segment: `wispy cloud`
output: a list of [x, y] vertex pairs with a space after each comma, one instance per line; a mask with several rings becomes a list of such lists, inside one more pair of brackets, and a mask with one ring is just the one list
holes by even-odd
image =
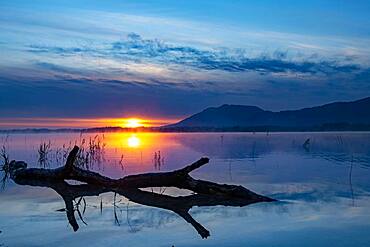
[[165, 66], [178, 65], [184, 66], [199, 70], [219, 70], [229, 72], [242, 72], [249, 71], [265, 73], [290, 73], [319, 74], [328, 75], [336, 73], [349, 73], [358, 71], [362, 68], [357, 64], [352, 64], [347, 61], [326, 60], [314, 54], [308, 57], [291, 57], [289, 51], [276, 51], [270, 54], [265, 53], [255, 57], [250, 57], [244, 49], [230, 49], [226, 48], [218, 49], [201, 49], [194, 47], [171, 44], [155, 39], [143, 39], [139, 34], [131, 33], [125, 39], [98, 47], [62, 47], [50, 46], [30, 45], [27, 50], [29, 52], [39, 54], [43, 53], [67, 57], [71, 56], [86, 55], [99, 58], [112, 59], [112, 60], [125, 62], [129, 61], [138, 63], [145, 62], [158, 63]]

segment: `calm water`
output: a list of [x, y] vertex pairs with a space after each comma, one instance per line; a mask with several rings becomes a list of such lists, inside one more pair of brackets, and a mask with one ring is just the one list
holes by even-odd
[[[117, 198], [119, 207], [117, 211], [120, 226], [115, 222], [113, 211], [113, 194], [108, 193], [98, 197], [87, 198], [87, 208], [84, 216], [87, 226], [80, 222], [79, 232], [73, 232], [66, 219], [65, 213], [56, 211], [64, 207], [64, 203], [52, 189], [16, 185], [10, 181], [0, 195], [0, 246], [206, 246], [370, 246], [370, 133], [240, 133], [152, 134], [106, 133], [102, 134], [52, 134], [0, 135], [0, 146], [5, 145], [12, 159], [23, 160], [33, 167], [57, 167], [64, 163], [64, 153], [75, 144], [87, 146], [89, 139], [100, 143], [103, 153], [88, 167], [105, 175], [116, 178], [126, 175], [152, 171], [168, 171], [182, 167], [204, 156], [211, 158], [209, 164], [192, 173], [193, 177], [221, 183], [240, 184], [256, 192], [280, 200], [279, 202], [255, 204], [245, 207], [197, 207], [190, 211], [194, 218], [211, 232], [211, 236], [204, 241], [189, 224], [170, 211], [135, 204], [122, 197]], [[40, 144], [49, 141], [51, 145], [47, 160], [40, 165], [37, 151]], [[174, 195], [187, 193], [167, 187], [165, 193]], [[302, 144], [310, 137], [310, 144], [304, 148]], [[163, 192], [164, 188], [153, 188], [155, 192]], [[99, 206], [102, 199], [103, 205], [102, 214]]]

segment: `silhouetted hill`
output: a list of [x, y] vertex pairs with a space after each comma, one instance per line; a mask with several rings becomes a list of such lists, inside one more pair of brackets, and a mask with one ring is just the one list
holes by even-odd
[[365, 130], [370, 129], [370, 97], [351, 102], [337, 102], [315, 107], [297, 110], [273, 112], [264, 110], [255, 106], [233, 105], [223, 105], [219, 107], [210, 107], [175, 124], [165, 126], [164, 129], [176, 129], [180, 130], [193, 129], [193, 130], [200, 129], [207, 130], [205, 129], [248, 130], [297, 130], [329, 130], [333, 129], [344, 130]]
[[16, 129], [0, 130], [0, 134], [33, 133], [45, 133], [54, 132], [58, 133], [71, 132], [85, 133], [100, 132], [218, 132], [226, 132], [231, 131], [235, 132], [252, 131], [370, 131], [370, 97], [351, 102], [337, 102], [315, 107], [289, 111], [281, 111], [277, 112], [267, 111], [255, 106], [233, 105], [223, 105], [219, 107], [210, 107], [175, 124], [159, 127], [124, 128], [120, 127], [103, 127], [83, 129], [49, 129], [45, 128], [39, 129]]

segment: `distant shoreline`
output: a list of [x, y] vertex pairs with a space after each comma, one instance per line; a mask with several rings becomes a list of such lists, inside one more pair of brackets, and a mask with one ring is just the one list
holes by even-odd
[[209, 133], [246, 132], [250, 133], [257, 132], [255, 133], [278, 132], [357, 132], [370, 131], [370, 125], [364, 125], [356, 124], [338, 123], [336, 124], [326, 124], [318, 126], [296, 127], [263, 126], [243, 127], [239, 127], [239, 126], [222, 128], [196, 127], [144, 127], [134, 128], [112, 127], [86, 128], [62, 128], [58, 129], [40, 128], [10, 129], [4, 129], [0, 130], [0, 134], [35, 133], [112, 133], [117, 132], [128, 133], [149, 133], [153, 132], [162, 133]]

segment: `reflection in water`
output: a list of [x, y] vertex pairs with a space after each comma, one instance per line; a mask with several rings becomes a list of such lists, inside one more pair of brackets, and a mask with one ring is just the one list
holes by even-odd
[[[114, 197], [113, 206], [115, 223], [120, 225], [117, 215], [116, 195], [119, 194], [139, 204], [170, 210], [177, 214], [193, 226], [202, 238], [206, 238], [210, 236], [210, 232], [206, 229], [190, 215], [189, 210], [194, 206], [215, 206], [219, 205], [230, 206], [237, 206], [241, 207], [260, 202], [274, 202], [275, 200], [255, 193], [241, 186], [214, 183], [207, 181], [193, 179], [189, 173], [199, 168], [208, 163], [209, 158], [202, 158], [188, 166], [171, 172], [153, 173], [146, 173], [124, 177], [116, 180], [91, 171], [79, 168], [76, 164], [76, 160], [81, 149], [76, 145], [68, 155], [65, 166], [55, 169], [43, 169], [27, 168], [28, 165], [22, 161], [6, 161], [3, 166], [9, 171], [10, 177], [16, 184], [51, 188], [61, 196], [65, 203], [65, 210], [68, 221], [75, 232], [79, 229], [79, 225], [76, 220], [75, 211], [82, 222], [87, 225], [82, 216], [85, 212], [87, 204], [84, 197], [91, 196], [97, 196], [103, 193], [110, 192], [114, 192]], [[197, 194], [176, 197], [141, 190], [140, 188], [159, 187], [175, 187], [192, 191]], [[65, 180], [73, 180], [84, 184], [68, 184]], [[80, 208], [82, 203], [84, 204], [82, 214]]]
[[306, 139], [306, 141], [302, 144], [304, 145], [302, 145], [306, 152], [309, 152], [310, 150], [310, 138]]
[[41, 167], [45, 168], [49, 166], [49, 154], [51, 147], [51, 142], [49, 141], [48, 143], [44, 143], [40, 144], [38, 151], [39, 157], [38, 162]]
[[[65, 230], [65, 215], [60, 213], [53, 214], [53, 209], [61, 209], [60, 199], [53, 194], [34, 187], [21, 187], [8, 183], [6, 190], [0, 192], [0, 218], [1, 242], [10, 246], [39, 245], [49, 246], [63, 243], [67, 246], [74, 246], [86, 243], [92, 246], [106, 245], [149, 246], [301, 246], [330, 246], [334, 243], [343, 246], [367, 246], [370, 241], [370, 216], [368, 212], [370, 203], [370, 133], [348, 133], [337, 133], [248, 133], [111, 133], [99, 134], [105, 145], [105, 160], [100, 167], [95, 165], [92, 169], [110, 177], [117, 178], [127, 175], [159, 170], [158, 164], [159, 150], [161, 158], [165, 157], [165, 167], [161, 163], [160, 170], [166, 171], [178, 169], [185, 163], [190, 162], [202, 156], [211, 157], [212, 164], [192, 173], [196, 178], [224, 183], [239, 184], [288, 203], [268, 205], [252, 205], [244, 208], [216, 207], [194, 207], [190, 212], [198, 220], [212, 229], [213, 238], [199, 242], [190, 228], [183, 223], [182, 219], [157, 208], [150, 208], [125, 200], [121, 201], [122, 213], [118, 212], [119, 221], [125, 221], [128, 217], [132, 228], [143, 230], [134, 234], [125, 234], [133, 232], [127, 224], [123, 224], [119, 227], [115, 226], [112, 211], [112, 194], [104, 195], [104, 208], [102, 216], [99, 209], [100, 198], [86, 197], [88, 207], [84, 216], [89, 226], [76, 234], [71, 234]], [[27, 161], [30, 166], [38, 167], [37, 149], [41, 143], [51, 141], [50, 168], [60, 166], [54, 159], [57, 149], [63, 150], [63, 144], [67, 147], [86, 139], [93, 138], [96, 134], [29, 134], [25, 135], [0, 135], [0, 145], [5, 144], [11, 159], [15, 158]], [[174, 191], [170, 188], [152, 188], [160, 194], [164, 191], [173, 195], [183, 195], [178, 191]], [[135, 148], [129, 146], [128, 141], [134, 134], [139, 140], [139, 146]], [[302, 145], [307, 139], [311, 139], [308, 152]], [[101, 242], [90, 241], [98, 235]], [[302, 236], [309, 240], [302, 243]]]
[[160, 171], [162, 166], [164, 165], [164, 158], [161, 154], [161, 151], [159, 150], [158, 152], [154, 152], [154, 154], [153, 161], [155, 170], [159, 170]]
[[127, 139], [127, 143], [128, 147], [135, 148], [139, 147], [140, 145], [140, 139], [135, 135], [133, 135]]

